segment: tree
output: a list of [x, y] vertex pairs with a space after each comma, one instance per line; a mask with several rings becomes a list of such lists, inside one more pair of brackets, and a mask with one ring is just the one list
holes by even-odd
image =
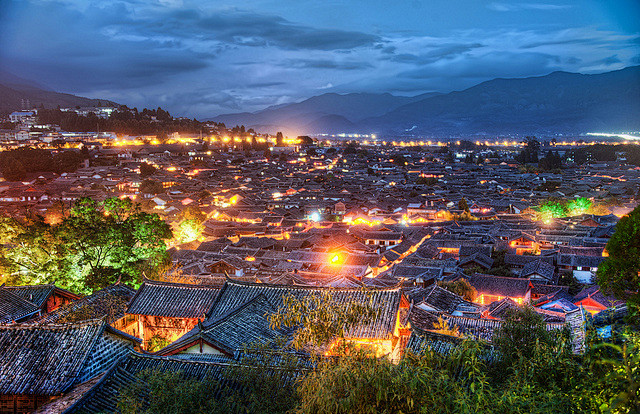
[[493, 338], [493, 342], [501, 354], [504, 363], [508, 366], [512, 365], [519, 358], [532, 358], [538, 343], [551, 346], [553, 342], [551, 335], [547, 330], [543, 318], [530, 306], [523, 307], [509, 310], [506, 318], [500, 328], [495, 331]]
[[472, 302], [477, 296], [477, 290], [469, 283], [467, 279], [462, 278], [456, 281], [450, 282], [439, 281], [438, 285], [443, 288], [462, 297], [466, 300]]
[[465, 198], [463, 198], [458, 202], [458, 206], [459, 210], [468, 211], [470, 211], [469, 208], [467, 201]]
[[143, 193], [150, 194], [159, 194], [164, 192], [163, 184], [155, 180], [147, 179], [140, 184], [139, 191]]
[[282, 132], [277, 132], [276, 135], [276, 145], [277, 147], [281, 147], [284, 146], [284, 138]]
[[7, 246], [0, 250], [0, 257], [11, 270], [12, 282], [20, 284], [54, 283], [62, 287], [85, 293], [108, 286], [119, 280], [139, 285], [142, 279], [142, 272], [160, 265], [166, 258], [166, 240], [172, 237], [171, 229], [158, 215], [142, 212], [139, 205], [134, 204], [128, 199], [113, 198], [100, 202], [82, 198], [76, 202], [66, 217], [56, 224], [48, 224], [40, 217], [23, 223], [14, 219], [4, 223], [8, 235]]
[[402, 155], [394, 155], [392, 158], [392, 162], [396, 165], [400, 166], [404, 166], [408, 163], [407, 162], [406, 158]]
[[344, 301], [334, 301], [331, 295], [328, 291], [323, 290], [318, 293], [299, 299], [291, 295], [285, 297], [283, 306], [275, 313], [271, 315], [271, 327], [276, 329], [287, 328], [297, 328], [292, 341], [292, 346], [297, 349], [317, 350], [324, 351], [330, 344], [344, 345], [344, 340], [347, 332], [365, 321], [375, 318], [377, 314], [373, 301], [373, 296], [369, 296], [365, 301], [348, 300]]
[[24, 166], [21, 162], [16, 159], [12, 157], [6, 157], [0, 161], [0, 168], [3, 176], [6, 181], [18, 181], [23, 180], [26, 176], [26, 170]]
[[82, 164], [84, 158], [81, 152], [75, 151], [63, 151], [55, 156], [53, 159], [53, 164], [54, 162], [56, 172], [60, 173], [69, 172], [73, 172], [77, 170]]
[[636, 207], [633, 211], [619, 221], [616, 226], [616, 230], [606, 245], [606, 250], [609, 256], [597, 269], [597, 281], [602, 289], [612, 292], [621, 299], [627, 299], [637, 307], [640, 303], [640, 207]]
[[307, 136], [298, 136], [297, 138], [303, 146], [304, 145], [313, 145], [313, 140], [311, 137]]
[[145, 162], [142, 162], [139, 167], [140, 171], [140, 175], [142, 178], [146, 178], [153, 175], [157, 170], [154, 166], [149, 164]]

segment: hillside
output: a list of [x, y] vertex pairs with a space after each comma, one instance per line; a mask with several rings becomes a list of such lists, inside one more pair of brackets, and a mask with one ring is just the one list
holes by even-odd
[[114, 102], [102, 99], [92, 99], [49, 90], [33, 81], [21, 78], [7, 72], [0, 72], [0, 113], [8, 113], [12, 111], [22, 109], [22, 104], [23, 100], [28, 100], [31, 107], [39, 107], [43, 104], [45, 108], [87, 106], [119, 106]]
[[267, 108], [259, 112], [222, 115], [212, 119], [230, 125], [243, 125], [270, 132], [278, 130], [307, 134], [322, 133], [372, 133], [398, 135], [441, 136], [465, 134], [519, 134], [609, 132], [640, 131], [640, 65], [616, 71], [591, 75], [562, 72], [555, 72], [544, 76], [514, 79], [494, 79], [464, 90], [441, 94], [427, 94], [414, 97], [400, 97], [389, 94], [325, 94], [313, 97], [298, 103]]

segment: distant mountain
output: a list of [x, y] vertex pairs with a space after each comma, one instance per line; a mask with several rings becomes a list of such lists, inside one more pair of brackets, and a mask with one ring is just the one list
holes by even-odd
[[213, 118], [219, 122], [225, 122], [228, 126], [241, 125], [268, 132], [280, 130], [284, 132], [312, 134], [317, 133], [373, 133], [394, 135], [441, 136], [468, 134], [501, 134], [514, 133], [525, 134], [640, 131], [640, 65], [616, 71], [592, 75], [558, 72], [543, 76], [517, 79], [494, 79], [464, 90], [443, 94], [427, 94], [414, 97], [400, 97], [387, 94], [323, 94], [298, 103], [268, 108], [259, 112], [223, 115]]
[[408, 130], [414, 135], [483, 134], [517, 133], [527, 134], [552, 133], [615, 132], [640, 130], [640, 65], [616, 71], [601, 74], [589, 75], [561, 72], [555, 72], [545, 76], [520, 79], [497, 79], [485, 82], [465, 90], [428, 98], [399, 107], [382, 116], [370, 118], [359, 123], [358, 127], [364, 130], [395, 134], [401, 134]]
[[383, 115], [392, 110], [406, 104], [439, 94], [429, 93], [413, 97], [394, 96], [390, 94], [355, 93], [340, 95], [333, 92], [313, 97], [298, 103], [273, 106], [254, 113], [241, 113], [221, 115], [211, 119], [217, 122], [223, 122], [228, 126], [245, 125], [245, 127], [267, 132], [282, 131], [286, 133], [304, 132], [315, 133], [326, 132], [330, 133], [344, 132], [346, 128], [354, 128], [355, 123], [364, 119]]
[[4, 71], [0, 71], [0, 113], [7, 113], [13, 111], [22, 109], [24, 102], [28, 101], [30, 107], [39, 107], [43, 104], [45, 108], [67, 107], [86, 106], [119, 106], [114, 102], [102, 99], [92, 99], [53, 91], [33, 81], [25, 79]]

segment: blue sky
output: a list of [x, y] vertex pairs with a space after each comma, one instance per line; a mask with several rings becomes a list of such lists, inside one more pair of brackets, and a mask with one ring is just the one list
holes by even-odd
[[324, 0], [254, 0], [233, 2], [177, 0], [0, 0], [0, 68], [63, 92], [108, 99], [140, 108], [162, 106], [173, 114], [203, 118], [222, 113], [259, 110], [267, 106], [297, 101], [326, 92], [388, 92], [401, 95], [414, 95], [426, 92], [459, 90], [495, 77], [522, 77], [542, 75], [558, 70], [587, 73], [597, 73], [640, 64], [640, 0], [483, 1], [479, 0]]

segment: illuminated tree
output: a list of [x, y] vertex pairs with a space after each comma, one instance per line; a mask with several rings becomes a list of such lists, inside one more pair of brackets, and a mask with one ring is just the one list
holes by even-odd
[[585, 213], [591, 208], [592, 203], [588, 198], [580, 197], [568, 203], [566, 207], [568, 211], [569, 215], [580, 215]]
[[112, 198], [99, 203], [89, 199], [79, 199], [71, 210], [70, 217], [64, 220], [61, 226], [67, 237], [68, 244], [75, 250], [77, 259], [76, 265], [82, 273], [88, 276], [87, 280], [92, 282], [89, 287], [94, 289], [101, 288], [113, 283], [120, 277], [126, 281], [139, 284], [142, 278], [142, 265], [145, 261], [160, 262], [166, 253], [166, 246], [164, 240], [173, 237], [170, 228], [158, 215], [145, 213], [129, 199]]
[[547, 223], [553, 218], [557, 218], [566, 216], [567, 214], [566, 206], [560, 202], [548, 200], [538, 207], [538, 215], [541, 220]]
[[469, 211], [469, 207], [466, 199], [464, 198], [462, 198], [458, 203], [458, 208], [461, 210], [465, 211]]
[[170, 227], [155, 214], [144, 213], [128, 199], [122, 200], [115, 198], [100, 203], [89, 199], [79, 199], [61, 223], [49, 224], [39, 217], [26, 222], [9, 219], [2, 222], [5, 245], [0, 251], [0, 259], [9, 270], [11, 283], [18, 284], [54, 283], [59, 286], [81, 292], [88, 292], [110, 285], [119, 279], [137, 285], [141, 282], [143, 270], [161, 265], [166, 255], [165, 240], [172, 237]]
[[179, 243], [186, 243], [194, 241], [199, 239], [202, 233], [204, 227], [200, 221], [193, 219], [188, 219], [182, 221], [179, 225], [179, 233], [177, 239]]

